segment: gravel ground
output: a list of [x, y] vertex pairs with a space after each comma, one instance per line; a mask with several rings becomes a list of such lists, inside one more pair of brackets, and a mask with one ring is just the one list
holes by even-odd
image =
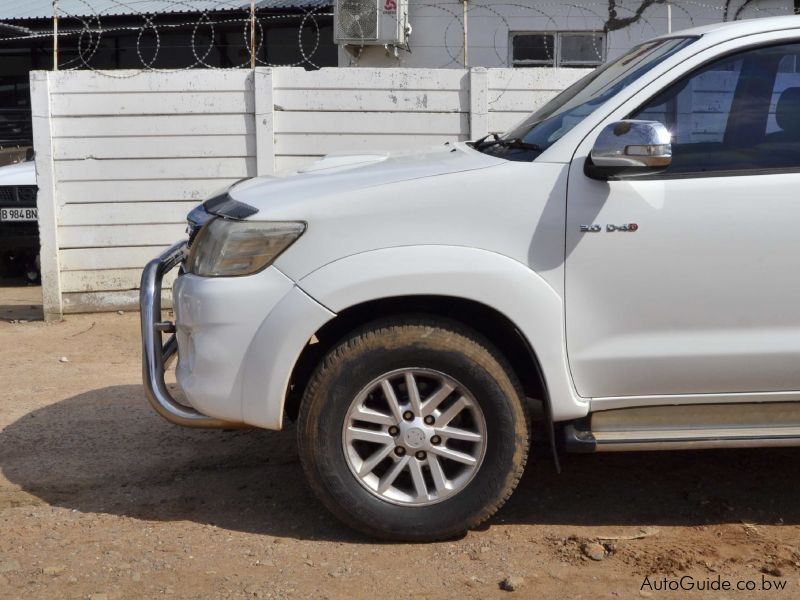
[[[545, 446], [537, 446], [518, 490], [504, 509], [485, 527], [453, 542], [420, 545], [382, 544], [359, 536], [334, 521], [307, 489], [297, 457], [294, 431], [193, 431], [170, 426], [147, 408], [141, 384], [137, 314], [79, 315], [54, 324], [38, 321], [37, 288], [0, 288], [0, 577], [0, 598], [295, 598], [448, 598], [453, 597], [624, 598], [635, 597], [800, 598], [800, 504], [797, 500], [798, 450], [789, 449], [563, 456], [563, 474], [556, 475]], [[755, 591], [662, 592], [656, 585], [690, 575], [694, 582], [753, 582]], [[787, 586], [781, 591], [761, 589], [765, 584]]]

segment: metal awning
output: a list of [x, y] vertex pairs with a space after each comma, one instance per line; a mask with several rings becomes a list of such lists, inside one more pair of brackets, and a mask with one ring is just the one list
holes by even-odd
[[[59, 17], [117, 16], [142, 14], [187, 13], [234, 10], [238, 11], [249, 10], [249, 2], [244, 0], [58, 0], [58, 9]], [[24, 19], [51, 19], [53, 15], [53, 0], [0, 0], [0, 22]], [[332, 6], [332, 0], [258, 0], [256, 7], [260, 10], [314, 9]]]

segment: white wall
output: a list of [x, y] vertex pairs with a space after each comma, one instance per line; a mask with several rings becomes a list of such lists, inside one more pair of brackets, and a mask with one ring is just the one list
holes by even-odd
[[[134, 304], [142, 266], [168, 242], [183, 235], [186, 212], [212, 190], [255, 174], [255, 155], [253, 75], [250, 71], [219, 71], [210, 76], [189, 70], [168, 75], [132, 75], [126, 71], [104, 72], [34, 73], [32, 95], [47, 93], [49, 113], [49, 139], [44, 139], [34, 114], [34, 145], [37, 150], [47, 146], [49, 153], [37, 152], [37, 170], [41, 184], [43, 174], [50, 173], [54, 182], [53, 193], [41, 189], [38, 204], [53, 203], [55, 221], [53, 245], [57, 248], [57, 274], [61, 308], [52, 299], [45, 311], [66, 312]], [[49, 257], [42, 255], [45, 299], [49, 300], [47, 288], [55, 283], [45, 264]]]
[[273, 86], [275, 141], [275, 170], [279, 173], [290, 171], [326, 153], [410, 148], [445, 142], [469, 139], [470, 86], [468, 70], [393, 69], [389, 70], [325, 69], [319, 71], [279, 68], [273, 70]]
[[31, 76], [42, 249], [43, 293], [47, 318], [57, 318], [63, 313], [136, 307], [140, 272], [145, 263], [184, 234], [186, 213], [210, 193], [241, 178], [290, 172], [326, 153], [405, 148], [480, 137], [491, 131], [503, 131], [588, 71], [584, 70], [527, 69], [514, 71], [503, 69], [326, 69], [310, 72], [295, 67], [248, 71], [194, 70], [170, 73], [111, 71], [34, 72]]
[[[609, 23], [609, 0], [468, 0], [468, 66], [510, 67], [509, 41], [511, 32], [542, 31], [605, 31]], [[463, 68], [463, 6], [460, 0], [408, 0], [412, 34], [409, 40], [410, 52], [399, 50], [397, 58], [380, 46], [366, 46], [350, 52], [339, 48], [339, 66], [387, 67]], [[737, 16], [742, 19], [793, 14], [793, 0], [670, 0], [672, 31], [729, 20]], [[618, 29], [612, 25], [607, 37], [607, 59], [615, 58], [636, 44], [668, 32], [668, 12], [667, 3], [651, 3], [632, 24]], [[633, 17], [646, 0], [617, 0], [615, 4], [618, 20]], [[726, 17], [725, 5], [730, 3]]]

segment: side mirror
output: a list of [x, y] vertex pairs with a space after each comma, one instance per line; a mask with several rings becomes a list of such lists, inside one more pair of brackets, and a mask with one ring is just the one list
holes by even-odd
[[625, 120], [607, 125], [598, 137], [585, 164], [584, 173], [594, 179], [605, 180], [646, 175], [663, 171], [672, 163], [671, 133], [662, 123], [654, 121]]

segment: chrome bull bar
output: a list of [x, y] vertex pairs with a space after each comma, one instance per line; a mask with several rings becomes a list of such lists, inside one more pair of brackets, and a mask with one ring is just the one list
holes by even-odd
[[[142, 276], [140, 291], [140, 313], [142, 344], [143, 380], [145, 393], [152, 408], [167, 421], [181, 426], [197, 428], [235, 428], [243, 425], [210, 417], [177, 402], [170, 393], [165, 382], [165, 366], [169, 359], [178, 352], [178, 347], [175, 331], [175, 326], [171, 321], [161, 321], [161, 294], [163, 277], [171, 270], [183, 262], [188, 253], [188, 241], [178, 242], [145, 266]], [[162, 345], [162, 333], [172, 334]]]

